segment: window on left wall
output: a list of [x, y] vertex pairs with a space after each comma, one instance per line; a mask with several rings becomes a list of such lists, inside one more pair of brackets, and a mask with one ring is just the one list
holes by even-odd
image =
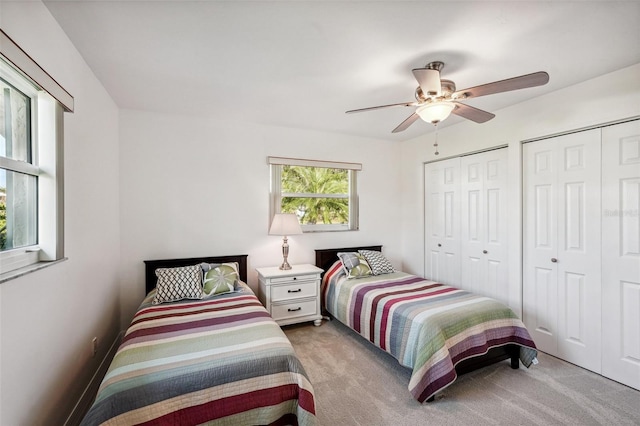
[[[63, 178], [63, 112], [73, 110], [73, 98], [60, 86], [0, 29], [0, 282], [18, 276], [43, 262], [59, 260], [64, 257]], [[64, 104], [53, 95], [63, 95]]]
[[0, 251], [5, 252], [11, 250], [37, 245], [37, 188], [39, 169], [34, 163], [35, 151], [32, 141], [31, 103], [38, 94], [28, 86], [22, 91], [9, 82], [7, 77], [0, 77], [0, 155], [3, 167], [0, 168]]

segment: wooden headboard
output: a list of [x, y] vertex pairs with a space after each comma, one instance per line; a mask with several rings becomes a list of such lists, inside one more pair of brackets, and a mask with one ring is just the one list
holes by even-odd
[[145, 288], [147, 293], [156, 287], [157, 278], [154, 271], [159, 268], [172, 268], [176, 267], [196, 265], [200, 263], [214, 263], [237, 262], [239, 267], [240, 280], [247, 283], [247, 259], [248, 255], [242, 255], [216, 256], [176, 259], [145, 260]]
[[369, 246], [355, 247], [343, 248], [321, 249], [315, 249], [316, 255], [315, 265], [326, 271], [331, 267], [336, 260], [338, 260], [337, 253], [342, 252], [354, 252], [360, 250], [365, 250], [382, 251], [382, 245], [377, 245], [375, 246]]

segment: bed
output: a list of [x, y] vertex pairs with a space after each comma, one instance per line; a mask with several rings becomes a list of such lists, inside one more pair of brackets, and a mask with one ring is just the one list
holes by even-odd
[[[408, 388], [418, 402], [433, 401], [435, 394], [453, 383], [459, 375], [509, 358], [511, 368], [518, 369], [520, 361], [527, 367], [538, 361], [536, 347], [524, 325], [508, 307], [495, 300], [395, 270], [381, 253], [382, 246], [374, 246], [316, 250], [316, 265], [324, 270], [322, 285], [322, 306], [327, 313], [358, 333], [379, 348], [393, 355], [401, 365], [413, 369]], [[363, 266], [358, 260], [351, 260], [354, 254], [378, 275], [359, 272], [355, 275], [349, 268]], [[337, 256], [341, 252], [342, 260]]]
[[[315, 404], [313, 388], [288, 339], [246, 284], [246, 255], [145, 261], [147, 295], [139, 307], [103, 380], [93, 404], [81, 425], [190, 425], [194, 424], [247, 425], [315, 425]], [[193, 271], [193, 265], [202, 266], [223, 277], [223, 283], [231, 283], [226, 291], [199, 298], [164, 302], [158, 299], [167, 289], [165, 276], [182, 277]], [[200, 277], [210, 277], [205, 271]]]

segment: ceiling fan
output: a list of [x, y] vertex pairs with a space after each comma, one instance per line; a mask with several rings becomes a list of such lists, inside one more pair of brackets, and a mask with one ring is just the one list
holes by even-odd
[[494, 118], [495, 114], [458, 102], [466, 99], [543, 85], [549, 81], [549, 74], [542, 71], [485, 84], [457, 91], [454, 81], [441, 79], [440, 73], [444, 66], [444, 62], [436, 61], [429, 63], [423, 68], [412, 69], [413, 74], [419, 85], [415, 91], [416, 101], [377, 106], [346, 111], [347, 113], [361, 112], [390, 107], [402, 106], [409, 107], [417, 107], [414, 113], [393, 129], [392, 133], [404, 131], [419, 118], [436, 125], [448, 117], [451, 113], [478, 123], [483, 123]]

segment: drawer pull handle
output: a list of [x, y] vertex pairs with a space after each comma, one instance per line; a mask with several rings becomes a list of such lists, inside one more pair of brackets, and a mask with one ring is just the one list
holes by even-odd
[[293, 309], [289, 308], [288, 311], [289, 312], [293, 312], [302, 310], [301, 309], [301, 307], [300, 307]]
[[293, 280], [297, 280], [297, 277], [293, 277]]
[[301, 292], [301, 289], [298, 289], [294, 290], [288, 290], [288, 293], [296, 293]]

